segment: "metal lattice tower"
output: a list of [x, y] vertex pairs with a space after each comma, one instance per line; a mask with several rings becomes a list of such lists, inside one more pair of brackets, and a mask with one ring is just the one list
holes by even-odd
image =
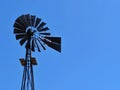
[[[22, 81], [21, 90], [36, 90], [34, 88], [34, 78], [33, 69], [33, 65], [37, 65], [36, 60], [36, 59], [31, 57], [31, 50], [29, 49], [26, 50], [26, 54], [25, 61], [22, 57], [20, 60], [20, 61], [22, 65], [23, 66], [24, 66], [23, 76]], [[30, 89], [30, 88], [31, 88], [32, 89]]]
[[24, 68], [23, 75], [22, 79], [21, 90], [35, 90], [34, 83], [34, 82], [33, 65], [37, 65], [36, 59], [31, 56], [32, 52], [34, 52], [36, 48], [40, 53], [41, 49], [46, 50], [45, 45], [49, 46], [50, 47], [59, 52], [61, 52], [61, 38], [59, 37], [53, 37], [49, 35], [52, 35], [48, 32], [46, 32], [50, 29], [47, 27], [45, 27], [46, 23], [45, 22], [41, 22], [41, 19], [33, 15], [27, 14], [24, 15], [22, 15], [15, 20], [14, 27], [14, 33], [16, 37], [16, 40], [20, 40], [20, 45], [23, 46], [21, 45], [25, 44], [26, 52], [25, 60], [24, 58], [20, 58], [20, 61], [22, 65]]

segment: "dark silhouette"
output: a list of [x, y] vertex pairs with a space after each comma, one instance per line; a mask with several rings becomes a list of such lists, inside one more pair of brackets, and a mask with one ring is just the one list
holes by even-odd
[[21, 90], [34, 90], [34, 82], [33, 67], [31, 66], [36, 65], [37, 65], [36, 59], [31, 56], [32, 51], [34, 52], [36, 48], [39, 52], [43, 49], [44, 50], [46, 50], [45, 44], [46, 45], [50, 47], [59, 52], [61, 52], [61, 38], [59, 37], [53, 37], [49, 35], [52, 35], [48, 32], [46, 32], [50, 29], [47, 27], [45, 27], [46, 23], [44, 22], [39, 18], [33, 15], [27, 14], [26, 15], [22, 15], [15, 20], [14, 27], [14, 33], [16, 37], [16, 40], [19, 40], [20, 42], [21, 47], [24, 43], [26, 50], [26, 54], [25, 59], [23, 58], [20, 59], [22, 66], [24, 66], [23, 76], [22, 81]]

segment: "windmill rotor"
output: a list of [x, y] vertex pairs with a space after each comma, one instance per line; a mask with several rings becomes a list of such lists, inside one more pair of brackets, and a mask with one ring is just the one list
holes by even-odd
[[39, 52], [42, 50], [40, 49], [46, 50], [45, 44], [46, 45], [51, 48], [59, 52], [61, 52], [61, 38], [59, 37], [52, 37], [50, 32], [48, 32], [49, 28], [47, 26], [46, 28], [46, 23], [42, 21], [42, 19], [35, 16], [36, 15], [24, 14], [26, 15], [22, 15], [18, 17], [15, 21], [14, 26], [14, 33], [16, 37], [16, 40], [19, 40], [20, 42], [21, 47], [23, 45], [25, 45], [26, 50], [27, 49], [31, 49], [34, 53], [36, 47]]

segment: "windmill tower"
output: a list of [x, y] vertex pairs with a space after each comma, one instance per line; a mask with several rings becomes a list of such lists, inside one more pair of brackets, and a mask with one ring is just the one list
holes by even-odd
[[22, 80], [21, 89], [22, 90], [35, 90], [34, 83], [34, 82], [33, 65], [37, 65], [36, 59], [33, 57], [32, 56], [32, 51], [33, 53], [36, 49], [40, 52], [43, 48], [43, 50], [47, 50], [46, 49], [45, 45], [46, 46], [50, 47], [59, 52], [61, 52], [61, 38], [59, 37], [52, 37], [50, 33], [46, 31], [50, 30], [49, 29], [49, 28], [45, 26], [47, 24], [40, 19], [42, 18], [39, 18], [33, 15], [28, 14], [22, 15], [15, 20], [14, 27], [14, 33], [16, 37], [17, 38], [15, 39], [20, 41], [20, 46], [25, 45], [26, 51], [26, 53], [25, 58], [20, 58], [20, 61], [23, 67], [24, 67]]

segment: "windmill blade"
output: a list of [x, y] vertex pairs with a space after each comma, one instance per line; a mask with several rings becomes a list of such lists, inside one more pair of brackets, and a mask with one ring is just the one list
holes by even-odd
[[35, 16], [31, 16], [31, 25], [34, 26], [35, 26]]
[[44, 38], [45, 38], [51, 41], [56, 43], [61, 44], [61, 38], [59, 37], [49, 37], [45, 36]]
[[47, 35], [52, 35], [49, 33], [40, 33], [38, 34]]
[[14, 30], [14, 34], [18, 34], [25, 33], [25, 31], [20, 29], [15, 28]]
[[26, 27], [23, 22], [22, 22], [20, 18], [18, 18], [15, 22], [19, 23], [20, 25], [24, 26], [25, 30], [26, 28]]
[[[27, 27], [30, 26], [29, 20], [26, 19], [29, 19], [29, 16], [23, 15], [24, 17], [24, 22], [26, 23]], [[27, 13], [27, 15], [28, 15], [28, 14]]]
[[47, 23], [43, 22], [38, 26], [37, 30], [38, 28], [38, 30], [43, 28], [44, 24], [45, 26], [46, 24]]
[[27, 37], [26, 36], [26, 34], [18, 34], [20, 35], [16, 35], [16, 40], [23, 38]]
[[39, 52], [40, 52], [40, 49], [36, 40], [35, 38], [35, 43]]
[[61, 52], [61, 44], [55, 43], [51, 41], [45, 39], [41, 39], [46, 45], [50, 47], [59, 52]]
[[40, 39], [37, 39], [40, 44], [45, 51], [46, 49], [42, 43], [39, 41], [42, 39], [38, 38]]
[[28, 26], [31, 26], [31, 21], [30, 23], [31, 19], [30, 21], [30, 15], [28, 13], [26, 16], [25, 14], [26, 21]]
[[34, 53], [35, 49], [34, 38], [32, 41], [32, 48], [31, 48]]
[[26, 42], [27, 38], [24, 38], [20, 40], [20, 44], [21, 46]]
[[44, 31], [46, 31], [50, 29], [47, 27], [44, 28], [39, 28], [38, 30], [39, 32]]
[[37, 27], [41, 20], [40, 18], [36, 18], [35, 27]]
[[16, 22], [15, 21], [14, 27], [20, 29], [25, 30], [25, 27]]
[[19, 18], [24, 25], [26, 29], [28, 25], [27, 26], [26, 20], [24, 16], [25, 15], [21, 15]]

